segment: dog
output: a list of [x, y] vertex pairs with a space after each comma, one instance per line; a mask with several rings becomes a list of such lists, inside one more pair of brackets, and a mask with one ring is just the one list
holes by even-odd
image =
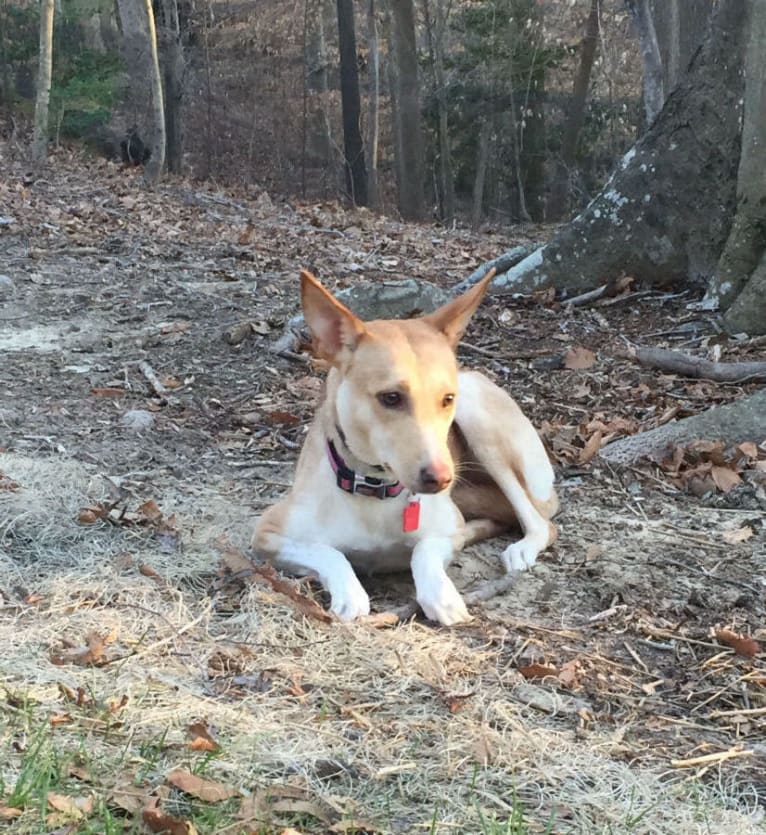
[[368, 573], [411, 569], [418, 603], [428, 619], [448, 625], [470, 620], [466, 605], [445, 570], [455, 553], [465, 546], [507, 531], [518, 523], [524, 536], [506, 548], [501, 557], [507, 572], [533, 566], [540, 552], [554, 541], [557, 529], [550, 521], [558, 509], [553, 470], [539, 436], [513, 399], [479, 372], [458, 370], [455, 350], [495, 271], [462, 295], [420, 319], [362, 321], [339, 302], [307, 271], [301, 272], [302, 307], [316, 354], [330, 366], [323, 400], [310, 427], [298, 461], [293, 487], [286, 497], [268, 509], [257, 522], [252, 541], [253, 552], [291, 573], [316, 578], [330, 595], [332, 612], [347, 621], [370, 614], [370, 601], [353, 569]]

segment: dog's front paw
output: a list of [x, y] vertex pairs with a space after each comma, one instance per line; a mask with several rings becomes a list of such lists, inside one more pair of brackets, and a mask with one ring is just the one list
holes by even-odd
[[344, 582], [336, 584], [330, 589], [331, 601], [331, 611], [343, 620], [349, 621], [370, 614], [370, 602], [367, 594], [357, 578], [352, 574]]
[[524, 570], [532, 567], [535, 563], [539, 554], [545, 546], [544, 542], [540, 542], [537, 537], [525, 536], [523, 539], [508, 546], [502, 554], [502, 561], [506, 571], [507, 572]]
[[448, 626], [463, 622], [471, 621], [471, 617], [461, 596], [450, 579], [445, 575], [439, 578], [434, 578], [428, 583], [428, 587], [418, 589], [417, 601], [428, 619]]

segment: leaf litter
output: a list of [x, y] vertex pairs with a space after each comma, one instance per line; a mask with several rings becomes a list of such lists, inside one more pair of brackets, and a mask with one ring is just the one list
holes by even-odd
[[[416, 618], [380, 631], [369, 624], [341, 625], [325, 612], [326, 599], [316, 588], [252, 563], [245, 551], [254, 515], [285, 491], [321, 385], [321, 370], [268, 353], [275, 335], [297, 308], [297, 268], [310, 265], [335, 289], [365, 278], [412, 276], [451, 285], [513, 243], [506, 237], [414, 226], [329, 204], [286, 206], [179, 180], [141, 194], [117, 166], [87, 164], [62, 151], [47, 175], [55, 186], [23, 182], [24, 166], [11, 160], [0, 198], [25, 229], [25, 240], [4, 234], [3, 243], [18, 291], [9, 314], [25, 314], [61, 335], [56, 355], [32, 348], [16, 350], [0, 374], [17, 419], [7, 420], [0, 467], [0, 579], [2, 671], [14, 708], [3, 712], [7, 786], [22, 769], [18, 721], [22, 705], [54, 734], [57, 750], [74, 761], [83, 741], [93, 764], [87, 786], [73, 773], [59, 795], [104, 798], [128, 823], [142, 820], [151, 831], [195, 832], [198, 805], [255, 804], [276, 831], [480, 831], [481, 820], [509, 814], [502, 801], [513, 791], [533, 832], [554, 815], [556, 832], [615, 830], [692, 832], [701, 813], [716, 832], [751, 833], [763, 824], [753, 797], [763, 797], [766, 672], [764, 665], [764, 438], [724, 450], [707, 440], [661, 460], [615, 471], [601, 463], [597, 450], [607, 442], [730, 401], [753, 386], [723, 386], [639, 368], [621, 358], [622, 336], [670, 348], [693, 335], [702, 351], [715, 334], [679, 302], [645, 294], [616, 306], [568, 307], [549, 292], [532, 299], [490, 299], [479, 312], [459, 357], [510, 389], [539, 428], [558, 468], [562, 506], [559, 542], [500, 597], [475, 605], [472, 625], [445, 631]], [[461, 554], [450, 571], [461, 589], [498, 575], [500, 540]], [[207, 767], [199, 778], [244, 794], [213, 804], [168, 786], [164, 777], [178, 769], [195, 776], [204, 757]], [[378, 615], [405, 604], [413, 593], [407, 577], [363, 579]], [[729, 359], [758, 359], [763, 346], [747, 341], [722, 346]], [[140, 436], [121, 423], [130, 408], [154, 415]], [[21, 833], [33, 813], [0, 799]], [[149, 365], [172, 395], [159, 396], [140, 367]], [[239, 323], [256, 324], [241, 341], [228, 342], [224, 334]], [[93, 210], [87, 220], [66, 211], [84, 199]], [[34, 276], [23, 271], [29, 245], [34, 249]]]

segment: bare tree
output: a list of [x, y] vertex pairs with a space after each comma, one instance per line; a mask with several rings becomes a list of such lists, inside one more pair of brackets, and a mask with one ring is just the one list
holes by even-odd
[[41, 0], [39, 51], [39, 65], [37, 81], [36, 100], [34, 126], [33, 157], [39, 163], [44, 162], [47, 156], [49, 112], [49, 105], [52, 71], [53, 45], [54, 0]]
[[450, 221], [455, 215], [455, 201], [449, 132], [446, 80], [444, 61], [444, 38], [452, 0], [435, 0], [432, 14], [430, 0], [422, 0], [425, 28], [433, 80], [434, 95], [437, 107], [438, 175], [438, 183], [437, 196], [439, 204], [439, 215], [443, 221]]
[[370, 205], [377, 209], [379, 205], [378, 178], [378, 154], [380, 127], [379, 93], [380, 87], [380, 57], [375, 0], [368, 0], [367, 7], [367, 41], [369, 53], [368, 64], [369, 70], [368, 123], [368, 178]]
[[571, 173], [576, 163], [579, 138], [584, 122], [587, 97], [591, 75], [599, 40], [600, 28], [601, 0], [591, 0], [590, 11], [586, 22], [585, 31], [580, 50], [580, 57], [573, 85], [572, 97], [570, 101], [563, 133], [560, 158], [557, 162], [556, 175], [548, 205], [548, 220], [560, 219], [568, 212], [571, 183]]
[[725, 311], [725, 320], [733, 331], [766, 333], [766, 119], [766, 51], [766, 4], [758, 0], [718, 0], [707, 38], [649, 130], [620, 162], [606, 186], [585, 211], [544, 246], [495, 280], [494, 287], [505, 292], [526, 292], [546, 285], [577, 293], [617, 278], [624, 271], [644, 284], [708, 285], [707, 306]]
[[152, 122], [149, 135], [149, 146], [151, 150], [151, 157], [145, 166], [144, 175], [145, 184], [156, 185], [161, 177], [165, 159], [166, 137], [164, 99], [158, 54], [156, 30], [152, 5], [152, 0], [142, 0], [148, 25], [150, 68], [150, 90], [152, 106]]
[[422, 218], [424, 210], [424, 161], [420, 103], [419, 69], [418, 64], [413, 0], [391, 0], [392, 50], [395, 67], [396, 90], [394, 104], [398, 111], [395, 121], [396, 134], [395, 143], [399, 189], [399, 210], [403, 218], [415, 220]]
[[661, 110], [665, 100], [664, 79], [661, 54], [651, 10], [648, 0], [626, 0], [637, 30], [641, 49], [643, 76], [644, 101], [647, 125], [651, 125]]
[[180, 173], [182, 169], [183, 155], [182, 115], [184, 62], [178, 11], [178, 0], [161, 0], [162, 22], [160, 28], [161, 62], [164, 85], [164, 110], [166, 131], [167, 163], [168, 170], [172, 173]]
[[344, 136], [344, 144], [346, 179], [349, 196], [356, 205], [363, 206], [368, 204], [368, 192], [364, 148], [360, 127], [361, 109], [358, 74], [353, 0], [337, 0], [340, 60], [341, 88]]

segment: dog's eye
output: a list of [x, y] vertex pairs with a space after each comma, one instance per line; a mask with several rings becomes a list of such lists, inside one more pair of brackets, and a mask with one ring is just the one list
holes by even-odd
[[455, 395], [451, 393], [444, 395], [442, 402], [443, 408], [447, 408], [454, 404], [455, 399]]
[[400, 407], [403, 403], [403, 397], [400, 392], [393, 391], [389, 392], [384, 392], [377, 395], [377, 399], [384, 407], [393, 409]]

